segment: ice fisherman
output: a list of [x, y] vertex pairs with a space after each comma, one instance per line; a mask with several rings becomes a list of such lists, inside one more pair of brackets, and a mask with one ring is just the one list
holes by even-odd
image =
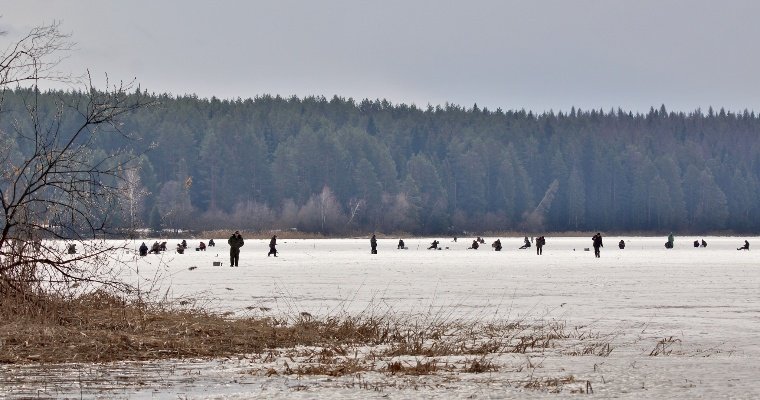
[[244, 244], [244, 240], [241, 235], [239, 231], [235, 231], [232, 235], [228, 240], [228, 243], [230, 247], [230, 267], [238, 267], [240, 249]]
[[525, 249], [531, 247], [531, 242], [527, 236], [525, 237], [524, 238], [524, 244], [518, 249]]
[[435, 240], [431, 243], [431, 245], [432, 246], [428, 247], [428, 250], [432, 249], [437, 250], [438, 248], [439, 241]]
[[626, 245], [625, 241], [621, 239], [618, 244], [619, 249], [624, 249]]
[[141, 246], [139, 248], [139, 255], [141, 256], [145, 256], [148, 254], [148, 250], [149, 250], [145, 242], [142, 242]]
[[596, 258], [600, 258], [600, 248], [603, 247], [603, 243], [602, 236], [598, 231], [592, 238], [592, 242], [594, 249], [594, 254]]
[[668, 237], [668, 241], [666, 242], [665, 247], [668, 249], [672, 249], [674, 246], [674, 236], [672, 232], [671, 232]]
[[748, 241], [746, 239], [743, 246], [739, 248], [736, 249], [738, 250], [749, 250], [750, 245]]
[[502, 247], [500, 240], [501, 239], [498, 239], [492, 243], [492, 247], [494, 250], [495, 251], [501, 251]]
[[276, 243], [277, 235], [273, 235], [273, 237], [271, 239], [269, 244], [269, 248], [268, 257], [272, 255], [274, 255], [274, 257], [277, 257]]
[[377, 235], [373, 234], [370, 240], [371, 250], [371, 254], [377, 254], [377, 241], [376, 236]]
[[542, 249], [546, 242], [544, 236], [541, 236], [535, 239], [537, 254], [538, 255], [542, 255]]

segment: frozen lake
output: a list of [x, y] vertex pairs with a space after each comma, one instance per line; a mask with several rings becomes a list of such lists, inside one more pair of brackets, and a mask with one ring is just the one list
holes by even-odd
[[[606, 237], [600, 258], [594, 258], [590, 238], [549, 238], [541, 256], [537, 256], [534, 249], [518, 250], [523, 238], [501, 238], [503, 251], [493, 252], [488, 237], [479, 250], [467, 250], [472, 240], [440, 238], [442, 250], [426, 250], [433, 239], [405, 239], [407, 250], [397, 250], [398, 238], [378, 240], [378, 254], [370, 255], [369, 239], [278, 240], [279, 257], [267, 257], [268, 240], [247, 240], [241, 251], [239, 268], [230, 268], [226, 239], [216, 237], [217, 246], [202, 252], [192, 250], [198, 243], [193, 239], [184, 255], [171, 251], [179, 240], [168, 240], [169, 252], [132, 261], [124, 276], [135, 283], [137, 270], [141, 288], [169, 289], [170, 296], [194, 299], [218, 311], [233, 312], [235, 316], [262, 315], [334, 315], [345, 310], [350, 313], [385, 310], [428, 318], [434, 315], [473, 320], [552, 318], [615, 336], [614, 349], [609, 356], [546, 357], [541, 372], [569, 374], [593, 383], [594, 394], [622, 398], [663, 397], [755, 398], [760, 396], [760, 305], [760, 251], [737, 251], [745, 237], [705, 237], [708, 248], [693, 248], [692, 241], [703, 237], [677, 237], [675, 250], [664, 249], [665, 238], [623, 237], [628, 245], [623, 251], [617, 248], [618, 237]], [[293, 390], [294, 377], [240, 377], [240, 366], [218, 361], [185, 362], [181, 368], [198, 369], [197, 381], [140, 390], [133, 388], [113, 395], [132, 398], [175, 396], [241, 398], [266, 395], [271, 398], [313, 397], [368, 398], [466, 397], [498, 398], [515, 396], [506, 376], [490, 373], [464, 378], [444, 391], [432, 376], [413, 389], [396, 388], [378, 392], [352, 387], [346, 382], [357, 377], [327, 380], [305, 377], [306, 389]], [[675, 338], [671, 356], [649, 357], [658, 339]], [[530, 396], [556, 398], [557, 394], [529, 391]], [[760, 246], [759, 238], [746, 238], [754, 245]], [[213, 261], [221, 261], [223, 266], [212, 266]]]

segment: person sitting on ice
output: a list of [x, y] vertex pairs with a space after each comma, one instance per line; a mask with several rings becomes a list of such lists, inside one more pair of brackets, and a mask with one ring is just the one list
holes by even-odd
[[211, 247], [215, 247], [215, 243], [213, 239], [210, 239], [208, 243], [208, 246]]
[[739, 250], [749, 250], [749, 248], [750, 246], [748, 241], [746, 239], [743, 246], [739, 248], [736, 249]]
[[471, 247], [467, 248], [477, 250], [479, 247], [479, 243], [477, 239], [473, 240]]
[[182, 249], [187, 249], [187, 244], [186, 240], [183, 239], [181, 243], [181, 246], [184, 248]]
[[703, 238], [701, 241], [701, 247], [707, 247], [707, 244], [705, 240]]
[[501, 239], [498, 239], [492, 243], [492, 248], [494, 248], [494, 251], [501, 251], [502, 247], [500, 240]]
[[434, 240], [431, 244], [431, 246], [427, 249], [429, 250], [431, 249], [438, 250], [438, 246], [439, 242], [436, 240]]
[[528, 236], [524, 237], [524, 245], [519, 248], [520, 249], [525, 249], [531, 247], [531, 243], [528, 237], [526, 237]]
[[176, 252], [179, 254], [183, 254], [184, 253], [185, 247], [184, 248], [180, 242], [179, 244], [177, 244]]
[[397, 249], [405, 249], [405, 244], [403, 239], [399, 239], [399, 240], [398, 244]]
[[206, 244], [204, 242], [200, 242], [199, 246], [199, 250], [202, 251], [206, 251]]
[[624, 240], [621, 239], [618, 244], [619, 249], [624, 249], [626, 244], [625, 244]]
[[141, 246], [139, 248], [139, 255], [141, 256], [145, 256], [148, 254], [148, 250], [149, 250], [145, 242], [142, 242]]
[[76, 244], [73, 243], [68, 245], [68, 254], [76, 254]]
[[155, 241], [153, 245], [151, 247], [151, 251], [150, 249], [149, 253], [159, 254], [161, 250], [161, 246], [158, 241]]
[[167, 251], [167, 242], [165, 241], [160, 243], [159, 248], [160, 251]]
[[700, 244], [698, 240], [696, 240], [693, 242], [693, 246], [696, 248], [697, 248], [701, 245]]

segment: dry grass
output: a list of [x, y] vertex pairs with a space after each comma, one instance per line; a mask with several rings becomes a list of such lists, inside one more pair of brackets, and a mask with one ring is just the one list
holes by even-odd
[[533, 354], [565, 347], [565, 341], [573, 348], [590, 349], [575, 354], [607, 355], [611, 351], [609, 345], [594, 338], [566, 331], [563, 322], [478, 322], [434, 319], [427, 323], [421, 323], [419, 318], [402, 317], [391, 314], [374, 315], [370, 313], [353, 316], [348, 315], [316, 318], [304, 313], [289, 321], [272, 318], [230, 318], [198, 309], [189, 309], [162, 304], [131, 301], [101, 290], [74, 299], [42, 298], [22, 298], [7, 296], [0, 297], [0, 316], [5, 322], [0, 328], [0, 363], [58, 362], [96, 362], [195, 357], [221, 357], [241, 354], [262, 353], [276, 349], [305, 348], [299, 356], [320, 366], [292, 368], [293, 373], [335, 375], [353, 373], [363, 368], [358, 361], [352, 363], [349, 356], [361, 347], [368, 348], [365, 359], [391, 360], [395, 357], [422, 357], [420, 364], [411, 366], [403, 364], [386, 368], [391, 373], [429, 373], [436, 369], [435, 357], [454, 356], [475, 357], [466, 370], [473, 372], [491, 370], [485, 357], [496, 354]]

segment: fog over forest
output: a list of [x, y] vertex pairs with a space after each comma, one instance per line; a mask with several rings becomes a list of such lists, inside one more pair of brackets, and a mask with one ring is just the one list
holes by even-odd
[[[343, 98], [266, 96], [234, 101], [133, 92], [156, 105], [127, 116], [117, 132], [104, 132], [88, 145], [94, 159], [125, 149], [137, 158], [131, 163], [137, 173], [125, 170], [122, 179], [112, 183], [125, 188], [118, 204], [101, 210], [113, 214], [114, 226], [202, 230], [227, 228], [252, 230], [291, 229], [335, 235], [371, 232], [425, 234], [458, 234], [462, 232], [512, 231], [541, 232], [549, 231], [680, 232], [760, 232], [758, 192], [760, 173], [760, 117], [753, 112], [734, 113], [718, 109], [673, 112], [660, 105], [641, 115], [622, 110], [589, 110], [536, 114], [527, 111], [446, 105], [422, 108], [380, 100], [356, 100]], [[19, 89], [6, 93], [0, 127], [0, 146], [8, 162], [21, 159], [32, 150], [18, 135], [30, 130], [25, 107], [35, 101], [35, 90]], [[52, 121], [60, 103], [75, 104], [82, 95], [70, 92], [45, 92], [36, 97], [43, 125]], [[76, 108], [65, 107], [62, 129], [77, 122]]]

